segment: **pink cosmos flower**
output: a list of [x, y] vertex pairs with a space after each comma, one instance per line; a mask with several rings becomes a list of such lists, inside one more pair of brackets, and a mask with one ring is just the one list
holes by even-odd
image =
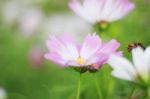
[[38, 31], [39, 28], [44, 16], [42, 11], [40, 10], [42, 9], [36, 8], [29, 8], [28, 10], [27, 8], [19, 18], [18, 25], [19, 23], [19, 28], [20, 32], [24, 35], [22, 36], [29, 37], [30, 36], [37, 31]]
[[84, 44], [79, 44], [74, 41], [74, 38], [73, 38], [66, 34], [62, 34], [64, 35], [57, 37], [53, 36], [49, 38], [51, 39], [46, 42], [49, 52], [45, 54], [45, 58], [52, 61], [53, 62], [63, 67], [73, 66], [74, 67], [87, 67], [87, 66], [93, 69], [99, 69], [102, 65], [106, 63], [109, 58], [110, 55], [114, 54], [118, 54], [118, 52], [116, 51], [119, 47], [120, 45], [116, 40], [112, 40], [107, 43], [102, 43], [101, 38], [95, 33], [87, 35], [83, 43]]
[[95, 24], [93, 23], [106, 22], [112, 22], [120, 19], [125, 16], [131, 11], [134, 9], [134, 4], [132, 3], [128, 0], [82, 0], [83, 2], [81, 3], [77, 0], [72, 0], [69, 4], [70, 7], [75, 13], [81, 17], [82, 17], [89, 22]]
[[33, 68], [38, 68], [36, 69], [42, 68], [43, 58], [43, 54], [42, 50], [37, 47], [32, 47], [34, 48], [30, 49], [28, 59], [29, 57], [29, 61], [31, 65]]

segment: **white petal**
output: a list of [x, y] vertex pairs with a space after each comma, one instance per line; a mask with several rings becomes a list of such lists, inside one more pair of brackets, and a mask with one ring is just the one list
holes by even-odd
[[81, 5], [78, 1], [74, 0], [72, 2], [71, 1], [69, 5], [71, 9], [81, 17], [85, 19], [91, 23], [95, 22], [95, 19], [92, 18], [91, 15], [87, 15], [90, 13], [88, 13], [86, 8]]
[[123, 70], [121, 70], [117, 69], [119, 70], [114, 70], [112, 73], [112, 75], [118, 78], [126, 80], [134, 81], [134, 77], [133, 77], [127, 72]]
[[108, 22], [108, 18], [111, 12], [112, 12], [112, 8], [114, 5], [114, 0], [105, 0], [104, 4], [103, 5], [103, 9], [101, 15], [101, 19], [103, 20], [107, 20]]
[[102, 11], [105, 0], [97, 1], [99, 0], [85, 0], [84, 4], [83, 2], [84, 12], [86, 12], [86, 16], [89, 21], [90, 22], [95, 23], [101, 21], [101, 18], [100, 18], [102, 14], [101, 11]]
[[148, 77], [148, 67], [146, 61], [146, 59], [144, 55], [144, 50], [140, 47], [138, 47], [132, 50], [133, 62], [137, 71], [139, 74], [143, 79], [147, 79]]
[[149, 69], [149, 74], [150, 72], [150, 47], [146, 48], [144, 55], [145, 54], [146, 63]]
[[124, 71], [125, 71], [129, 74], [131, 74], [129, 75], [135, 77], [136, 76], [136, 72], [131, 62], [124, 58], [119, 56], [112, 55], [108, 61], [108, 65], [109, 63], [110, 65], [114, 70], [119, 70], [117, 69]]
[[66, 47], [62, 47], [62, 48], [60, 52], [60, 53], [63, 58], [63, 59], [68, 60], [74, 60], [79, 57], [79, 54], [77, 49], [76, 46], [70, 43], [68, 43]]

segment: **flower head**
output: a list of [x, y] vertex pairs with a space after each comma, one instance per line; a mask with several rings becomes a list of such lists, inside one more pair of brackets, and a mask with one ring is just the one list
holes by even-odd
[[118, 49], [119, 45], [119, 43], [115, 40], [111, 40], [110, 42], [106, 43], [102, 43], [101, 39], [94, 33], [95, 34], [91, 34], [87, 35], [83, 43], [84, 44], [80, 44], [76, 43], [72, 37], [66, 34], [62, 35], [63, 36], [56, 37], [52, 36], [47, 42], [47, 45], [49, 52], [45, 54], [46, 59], [50, 60], [55, 63], [63, 67], [73, 66], [74, 67], [85, 67], [96, 70], [100, 68], [102, 65], [106, 63], [110, 55], [114, 54], [118, 54], [116, 50]]
[[43, 60], [43, 53], [41, 49], [37, 47], [34, 47], [30, 49], [29, 52], [29, 57], [28, 55], [29, 62], [33, 68], [40, 69], [41, 69], [43, 65], [42, 66]]
[[81, 3], [77, 0], [72, 0], [69, 4], [70, 8], [77, 14], [81, 17], [82, 17], [89, 22], [94, 24], [96, 23], [100, 23], [104, 21], [105, 22], [112, 22], [120, 19], [125, 16], [131, 11], [134, 9], [134, 4], [132, 3], [128, 0], [82, 0], [83, 2]]
[[131, 62], [125, 58], [112, 55], [108, 62], [113, 69], [112, 74], [114, 76], [118, 78], [125, 79], [123, 80], [128, 80], [140, 83], [144, 83], [148, 84], [148, 83], [150, 76], [150, 47], [146, 48], [145, 50], [141, 47], [138, 46], [138, 47], [132, 49], [132, 54], [133, 62]]
[[39, 8], [28, 8], [30, 9], [26, 9], [23, 13], [22, 16], [19, 17], [19, 22], [18, 20], [19, 24], [18, 22], [19, 26], [19, 29], [23, 35], [24, 36], [29, 37], [30, 36], [38, 30], [40, 25], [42, 21], [44, 16], [42, 12]]

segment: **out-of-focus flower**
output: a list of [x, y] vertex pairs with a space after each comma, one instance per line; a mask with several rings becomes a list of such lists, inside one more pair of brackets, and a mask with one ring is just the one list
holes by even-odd
[[109, 58], [110, 55], [114, 54], [118, 54], [117, 50], [119, 46], [119, 43], [115, 40], [111, 40], [110, 42], [106, 43], [102, 43], [101, 38], [99, 38], [99, 36], [94, 33], [95, 34], [91, 34], [87, 35], [83, 43], [84, 44], [80, 44], [76, 43], [72, 37], [66, 34], [63, 35], [58, 37], [53, 36], [46, 42], [49, 51], [50, 52], [46, 53], [45, 58], [52, 61], [53, 62], [63, 67], [73, 66], [74, 67], [87, 67], [89, 71], [90, 70], [98, 70], [102, 65], [106, 63]]
[[33, 48], [29, 51], [29, 60], [31, 64], [34, 68], [41, 68], [43, 60], [43, 53], [39, 48], [35, 47]]
[[20, 15], [19, 22], [19, 28], [21, 32], [22, 34], [23, 32], [23, 35], [28, 37], [29, 36], [33, 33], [34, 33], [38, 30], [40, 25], [42, 21], [44, 16], [41, 10], [37, 8], [33, 8], [29, 9], [26, 9], [26, 12], [25, 10], [21, 16]]
[[[55, 15], [48, 17], [42, 25], [41, 28], [42, 26], [42, 32], [46, 33], [51, 33], [49, 34], [48, 35], [59, 35], [65, 32], [70, 33], [71, 36], [81, 39], [86, 35], [88, 34], [86, 33], [90, 33], [92, 29], [90, 24], [89, 24], [85, 22], [81, 19], [78, 17], [71, 15], [66, 14], [68, 15], [57, 14], [59, 15]], [[47, 34], [45, 36], [47, 37]], [[46, 38], [46, 40], [47, 39], [49, 38]], [[64, 24], [65, 22], [65, 26]], [[43, 38], [45, 39], [45, 37]]]
[[116, 56], [112, 55], [108, 62], [113, 69], [112, 75], [116, 77], [121, 79], [128, 80], [140, 83], [144, 83], [148, 84], [150, 79], [150, 47], [146, 48], [145, 50], [141, 47], [138, 46], [138, 47], [132, 49], [132, 51], [133, 63], [126, 59], [126, 58]]
[[2, 13], [3, 19], [7, 24], [11, 24], [16, 20], [17, 20], [18, 17], [21, 11], [21, 6], [16, 2], [10, 2], [5, 4], [4, 4], [2, 8]]
[[82, 0], [83, 2], [81, 3], [77, 0], [72, 0], [69, 4], [70, 8], [77, 14], [89, 22], [93, 24], [98, 23], [112, 22], [120, 19], [128, 14], [129, 12], [133, 10], [134, 6], [135, 5], [128, 0]]
[[[24, 16], [27, 17], [27, 12], [29, 12], [28, 15], [33, 11], [34, 13], [34, 11], [37, 12], [34, 10], [38, 10], [36, 8], [34, 9], [30, 8], [34, 6], [35, 6], [36, 0], [31, 0], [33, 1], [29, 0], [20, 0], [22, 1], [18, 0], [12, 0], [10, 1], [2, 2], [2, 7], [1, 5], [2, 12], [2, 16], [5, 23], [8, 24], [12, 25], [12, 24], [17, 22], [19, 20], [17, 19]], [[36, 16], [35, 21], [37, 18]], [[25, 21], [27, 21], [26, 19]]]
[[0, 88], [0, 99], [6, 99], [7, 98], [6, 91], [2, 88]]

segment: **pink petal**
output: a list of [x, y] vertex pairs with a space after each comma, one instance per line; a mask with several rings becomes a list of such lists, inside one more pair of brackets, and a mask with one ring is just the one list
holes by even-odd
[[69, 4], [70, 9], [71, 9], [80, 16], [82, 16], [80, 17], [84, 16], [83, 8], [81, 4], [76, 0], [72, 0]]
[[120, 43], [115, 40], [111, 40], [111, 41], [103, 45], [103, 46], [100, 50], [100, 52], [102, 52], [108, 55], [111, 54], [115, 53], [118, 48], [120, 47]]
[[66, 67], [66, 62], [62, 60], [64, 59], [60, 59], [62, 58], [56, 53], [47, 53], [47, 55], [46, 53], [44, 57], [49, 60], [55, 63], [56, 64], [60, 65], [58, 66]]
[[68, 63], [67, 65], [68, 62], [73, 60], [79, 56], [79, 55], [76, 43], [74, 42], [72, 37], [66, 34], [61, 35], [63, 36], [56, 37], [52, 36], [54, 37], [51, 37], [51, 39], [47, 41], [47, 46], [49, 50], [49, 51], [48, 55], [47, 53], [45, 57], [50, 60], [57, 64], [62, 66], [69, 65]]
[[81, 48], [80, 55], [80, 56], [86, 60], [87, 60], [94, 55], [95, 55], [95, 54], [100, 47], [101, 45], [101, 40], [98, 35], [97, 36], [94, 32], [93, 34], [88, 35], [85, 39], [83, 44]]
[[94, 68], [97, 69], [99, 69], [102, 65], [106, 63], [108, 59], [108, 55], [107, 55], [103, 53], [96, 53], [95, 55], [88, 60], [87, 64], [89, 65], [90, 64], [94, 64]]
[[95, 69], [99, 69], [103, 64], [106, 64], [111, 55], [115, 55], [113, 54], [117, 55], [121, 55], [121, 52], [117, 52], [118, 47], [119, 49], [120, 44], [115, 40], [111, 40], [111, 41], [103, 45], [96, 54], [95, 57], [97, 56], [98, 60], [95, 66]]
[[112, 11], [109, 16], [109, 20], [112, 21], [114, 21], [120, 19], [125, 16], [135, 8], [133, 7], [135, 7], [133, 3], [129, 2], [129, 0], [116, 0], [115, 2], [114, 0], [114, 5], [112, 9]]

